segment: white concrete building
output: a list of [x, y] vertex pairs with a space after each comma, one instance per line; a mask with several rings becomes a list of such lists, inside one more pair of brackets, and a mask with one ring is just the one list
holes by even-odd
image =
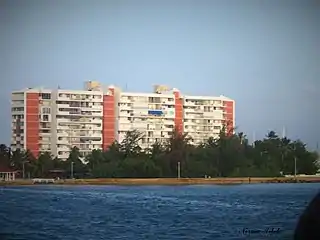
[[156, 142], [162, 142], [168, 139], [174, 128], [175, 124], [175, 103], [173, 94], [140, 93], [135, 93], [121, 92], [118, 101], [118, 140], [121, 142], [128, 130], [136, 129], [143, 134], [143, 138], [140, 143], [141, 148], [147, 148]]
[[12, 93], [12, 133], [11, 146], [13, 150], [18, 148], [29, 149], [36, 157], [39, 153], [46, 152], [51, 152], [53, 155], [63, 159], [67, 158], [72, 147], [78, 147], [82, 156], [86, 155], [93, 149], [98, 149], [102, 148], [102, 129], [103, 107], [103, 93], [100, 89], [91, 91], [65, 90], [58, 89], [54, 90], [42, 89], [26, 89]]
[[183, 105], [184, 103], [184, 112], [183, 116], [184, 122], [184, 132], [188, 134], [192, 139], [193, 144], [199, 144], [210, 137], [217, 138], [224, 124], [227, 124], [227, 130], [231, 131], [233, 127], [234, 129], [235, 115], [234, 100], [228, 98], [223, 96], [216, 97], [204, 96], [184, 96]]
[[235, 101], [223, 96], [216, 97], [204, 96], [184, 96], [176, 89], [170, 89], [164, 86], [156, 86], [154, 93], [140, 93], [124, 92], [113, 86], [103, 89], [98, 82], [86, 82], [85, 90], [39, 89], [26, 89], [12, 93], [12, 133], [11, 146], [13, 150], [18, 148], [29, 149], [36, 157], [40, 153], [47, 151], [62, 159], [68, 158], [71, 147], [78, 147], [83, 158], [94, 149], [106, 149], [116, 140], [121, 142], [127, 131], [136, 129], [141, 132], [144, 136], [140, 143], [142, 148], [149, 148], [156, 142], [162, 142], [168, 140], [175, 127], [178, 131], [188, 133], [193, 139], [193, 144], [199, 144], [210, 136], [217, 137], [223, 124], [230, 123], [229, 130], [235, 126]]

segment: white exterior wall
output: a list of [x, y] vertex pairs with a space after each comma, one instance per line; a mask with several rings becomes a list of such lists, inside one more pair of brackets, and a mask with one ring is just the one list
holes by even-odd
[[81, 156], [84, 157], [94, 149], [98, 149], [102, 148], [102, 129], [103, 107], [103, 95], [102, 91], [74, 91], [58, 90], [55, 95], [56, 97], [56, 133], [55, 140], [56, 144], [55, 154], [62, 159], [66, 159], [69, 155], [71, 148], [76, 146], [80, 151]]
[[53, 108], [55, 104], [55, 102], [53, 98], [52, 97], [52, 91], [50, 90], [40, 90], [39, 92], [41, 96], [40, 95], [39, 112], [39, 138], [40, 136], [39, 143], [39, 149], [40, 153], [47, 152], [52, 152], [52, 144], [55, 140], [53, 136], [55, 132], [54, 123], [54, 119]]
[[[26, 111], [26, 93], [31, 92], [36, 92], [40, 95], [39, 114], [39, 152], [49, 152], [54, 156], [65, 159], [69, 156], [70, 149], [74, 146], [78, 147], [83, 157], [94, 149], [102, 148], [102, 128], [103, 106], [103, 91], [97, 91], [58, 90], [36, 89], [26, 89], [21, 91], [12, 93], [12, 133], [11, 146], [13, 150], [20, 148], [25, 149], [26, 145], [25, 141], [26, 137], [25, 126], [21, 126], [21, 133], [19, 137], [14, 132], [17, 126], [17, 117], [21, 118], [21, 123], [25, 123]], [[46, 94], [51, 97], [48, 99], [42, 99], [41, 94]], [[20, 139], [22, 143], [17, 145]]]
[[187, 133], [193, 140], [193, 144], [198, 144], [202, 143], [210, 137], [218, 138], [220, 131], [223, 126], [224, 114], [224, 110], [223, 101], [232, 101], [232, 100], [223, 96], [218, 97], [202, 96], [184, 96], [184, 133]]
[[[11, 98], [11, 148], [13, 151], [17, 149], [21, 149], [25, 148], [25, 111], [26, 107], [25, 94], [22, 90], [22, 92], [16, 92], [12, 93]], [[19, 132], [19, 128], [20, 126], [20, 130]]]
[[[144, 136], [140, 143], [140, 145], [143, 149], [151, 147], [156, 142], [162, 142], [167, 140], [170, 136], [174, 127], [174, 119], [175, 115], [174, 108], [174, 94], [158, 94], [152, 93], [148, 94], [144, 93], [134, 93], [122, 92], [119, 96], [118, 103], [119, 107], [118, 118], [118, 130], [119, 134], [117, 139], [120, 143], [124, 139], [126, 132], [135, 129], [144, 134]], [[163, 114], [158, 116], [151, 113], [162, 112]], [[149, 111], [159, 110], [155, 112], [151, 112]]]

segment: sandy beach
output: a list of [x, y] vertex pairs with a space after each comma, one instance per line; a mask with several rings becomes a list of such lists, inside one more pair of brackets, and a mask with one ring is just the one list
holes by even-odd
[[[54, 182], [53, 185], [207, 185], [214, 184], [218, 185], [239, 184], [272, 183], [292, 183], [296, 182], [301, 183], [311, 183], [320, 182], [320, 177], [299, 177], [293, 178], [284, 177], [280, 178], [179, 178], [181, 179], [173, 178], [151, 178], [139, 179], [125, 178], [121, 178], [87, 179], [75, 179], [59, 180]], [[15, 181], [7, 182], [0, 182], [0, 186], [15, 185], [34, 185], [32, 179], [25, 180], [21, 179]]]

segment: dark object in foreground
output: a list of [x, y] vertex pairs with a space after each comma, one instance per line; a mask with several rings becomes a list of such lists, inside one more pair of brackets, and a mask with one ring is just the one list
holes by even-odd
[[320, 193], [318, 193], [316, 197], [311, 201], [303, 213], [300, 217], [298, 224], [296, 227], [294, 236], [294, 240], [311, 240], [316, 239], [314, 240], [320, 239]]

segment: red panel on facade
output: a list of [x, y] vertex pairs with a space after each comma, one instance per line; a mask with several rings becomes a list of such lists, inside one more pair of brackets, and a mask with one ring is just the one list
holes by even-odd
[[34, 157], [38, 157], [39, 151], [39, 94], [37, 93], [26, 93], [26, 108], [25, 112], [26, 116], [26, 149], [30, 151], [33, 155]]
[[232, 101], [224, 101], [224, 118], [226, 126], [227, 133], [228, 133], [232, 134], [235, 126], [234, 125], [234, 102]]
[[115, 104], [114, 89], [110, 88], [109, 90], [109, 94], [103, 96], [103, 150], [107, 150], [110, 145], [115, 141]]
[[174, 92], [175, 98], [175, 127], [178, 131], [179, 133], [183, 133], [183, 101], [182, 97], [181, 97], [179, 92]]

